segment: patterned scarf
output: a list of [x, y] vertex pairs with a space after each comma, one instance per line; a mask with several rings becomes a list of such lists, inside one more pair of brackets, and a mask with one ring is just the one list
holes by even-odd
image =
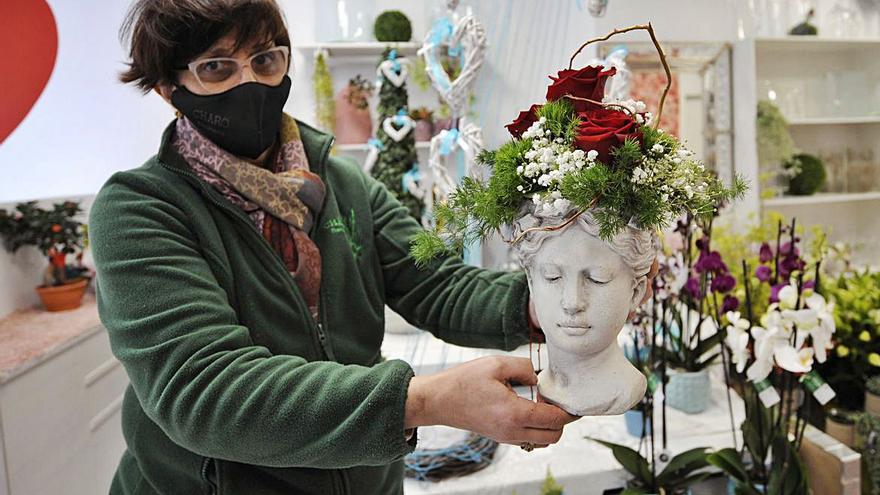
[[281, 134], [280, 146], [276, 148], [272, 170], [249, 163], [227, 152], [202, 135], [185, 116], [178, 117], [172, 145], [194, 170], [199, 177], [213, 186], [231, 202], [247, 213], [258, 229], [282, 259], [296, 282], [307, 303], [312, 316], [317, 318], [321, 275], [321, 255], [317, 247], [307, 234], [322, 207], [325, 194], [325, 187], [319, 176], [310, 171], [297, 124], [292, 117], [284, 113]]

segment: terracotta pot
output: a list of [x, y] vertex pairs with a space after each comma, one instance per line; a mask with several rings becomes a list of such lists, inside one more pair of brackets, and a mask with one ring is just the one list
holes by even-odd
[[855, 444], [855, 428], [853, 422], [847, 422], [839, 421], [831, 416], [826, 417], [825, 432], [842, 443], [852, 448]]
[[872, 415], [876, 416], [880, 416], [880, 395], [876, 395], [866, 390], [865, 397], [865, 411]]
[[454, 119], [450, 118], [445, 118], [441, 119], [435, 119], [433, 127], [434, 132], [438, 133], [443, 130], [449, 130], [452, 128]]
[[41, 299], [43, 304], [47, 311], [63, 311], [78, 308], [81, 304], [82, 298], [89, 283], [90, 279], [86, 278], [79, 279], [60, 286], [44, 286], [36, 287], [36, 290]]
[[335, 135], [337, 144], [366, 144], [372, 135], [372, 120], [370, 114], [369, 108], [359, 108], [349, 101], [349, 95], [351, 91], [351, 86], [347, 86], [335, 97]]
[[415, 135], [415, 140], [418, 142], [423, 142], [430, 141], [433, 136], [433, 122], [429, 120], [416, 120]]

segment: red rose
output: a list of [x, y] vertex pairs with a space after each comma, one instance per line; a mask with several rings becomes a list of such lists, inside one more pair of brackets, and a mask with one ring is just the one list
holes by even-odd
[[[601, 102], [604, 96], [606, 80], [616, 73], [616, 69], [612, 68], [605, 70], [601, 67], [595, 66], [588, 66], [578, 70], [566, 69], [558, 72], [557, 77], [549, 76], [553, 82], [548, 88], [546, 97], [548, 101], [554, 101], [569, 95]], [[568, 99], [573, 105], [577, 113], [599, 108], [596, 104], [580, 100]]]
[[521, 111], [516, 119], [509, 124], [505, 126], [514, 138], [520, 138], [523, 133], [528, 130], [531, 125], [538, 120], [537, 114], [537, 110], [543, 106], [541, 105], [533, 105], [526, 111]]
[[600, 108], [578, 114], [581, 120], [575, 142], [575, 146], [585, 151], [596, 150], [599, 154], [598, 159], [606, 164], [610, 164], [611, 150], [621, 145], [627, 138], [641, 140], [641, 126], [628, 114], [622, 111]]

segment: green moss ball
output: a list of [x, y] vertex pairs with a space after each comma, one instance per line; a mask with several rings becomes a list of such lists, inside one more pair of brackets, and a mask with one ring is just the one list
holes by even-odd
[[388, 10], [379, 15], [374, 24], [374, 34], [376, 39], [381, 42], [406, 42], [411, 40], [412, 34], [412, 28], [411, 23], [405, 14], [397, 10]]
[[815, 193], [824, 185], [826, 178], [826, 172], [824, 164], [821, 159], [815, 156], [807, 154], [796, 154], [785, 165], [786, 168], [798, 167], [800, 170], [791, 178], [788, 193], [792, 195], [811, 195]]

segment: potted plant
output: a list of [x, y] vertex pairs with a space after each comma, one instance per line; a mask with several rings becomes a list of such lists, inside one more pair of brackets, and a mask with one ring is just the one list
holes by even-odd
[[668, 406], [690, 414], [704, 412], [710, 403], [710, 383], [708, 368], [722, 354], [721, 341], [724, 333], [717, 328], [720, 315], [738, 308], [739, 300], [731, 294], [736, 286], [736, 280], [730, 273], [719, 252], [713, 249], [711, 242], [712, 219], [697, 220], [688, 217], [679, 221], [674, 233], [668, 237], [678, 240], [666, 243], [676, 248], [664, 257], [659, 279], [664, 296], [659, 302], [660, 322], [663, 326], [665, 361], [670, 369], [666, 393]]
[[837, 407], [852, 411], [864, 410], [872, 414], [880, 415], [880, 370], [880, 293], [877, 289], [880, 284], [880, 273], [867, 270], [861, 271], [846, 270], [835, 278], [826, 276], [822, 289], [835, 304], [834, 316], [837, 329], [835, 336], [835, 346], [827, 361], [819, 366], [819, 370], [833, 388], [838, 392]]
[[376, 19], [374, 26], [374, 35], [377, 41], [384, 42], [407, 42], [411, 40], [412, 36], [412, 26], [410, 21], [407, 16], [398, 10], [389, 10], [381, 13]]
[[866, 382], [865, 411], [866, 412], [874, 416], [880, 416], [880, 376], [875, 375]]
[[415, 133], [415, 138], [417, 142], [421, 142], [430, 141], [434, 134], [433, 112], [426, 107], [418, 107], [410, 111], [410, 117], [416, 122]]
[[652, 455], [653, 459], [648, 459], [639, 452], [626, 446], [591, 438], [593, 440], [611, 449], [613, 456], [632, 477], [623, 493], [627, 495], [645, 495], [654, 494], [681, 495], [690, 493], [690, 486], [703, 480], [712, 474], [701, 470], [709, 465], [707, 458], [707, 448], [703, 447], [689, 450], [681, 453], [667, 460], [665, 467], [660, 468], [658, 464], [666, 454]]
[[842, 409], [834, 408], [830, 408], [826, 415], [825, 432], [842, 443], [851, 448], [855, 446], [855, 424], [858, 413]]
[[365, 144], [373, 134], [372, 120], [369, 108], [369, 99], [375, 89], [373, 84], [359, 74], [354, 78], [350, 79], [348, 83], [336, 97], [335, 106], [335, 129], [338, 144]]
[[727, 448], [709, 455], [708, 461], [727, 473], [731, 481], [731, 493], [751, 495], [768, 494], [793, 495], [807, 493], [807, 474], [799, 454], [811, 401], [803, 400], [809, 393], [823, 407], [835, 396], [834, 392], [814, 368], [814, 362], [826, 362], [835, 330], [833, 307], [815, 287], [821, 263], [817, 259], [811, 267], [800, 253], [795, 225], [793, 220], [790, 227], [777, 226], [775, 250], [767, 243], [761, 244], [759, 268], [755, 277], [759, 282], [770, 286], [770, 298], [765, 312], [758, 318], [752, 313], [751, 294], [752, 273], [747, 263], [743, 262], [743, 284], [745, 292], [745, 316], [733, 311], [724, 315], [727, 322], [725, 342], [729, 349], [737, 380], [745, 405], [745, 420], [741, 426], [744, 444], [741, 449]]
[[[0, 234], [3, 238], [6, 249], [13, 253], [23, 246], [35, 246], [47, 257], [48, 263], [43, 275], [43, 283], [36, 290], [48, 311], [61, 311], [79, 307], [83, 295], [90, 280], [89, 270], [82, 264], [82, 257], [87, 241], [86, 226], [73, 218], [82, 212], [78, 203], [70, 201], [54, 204], [52, 209], [48, 210], [38, 207], [36, 201], [17, 204], [13, 213], [0, 208]], [[69, 255], [75, 256], [76, 264], [68, 263]]]

